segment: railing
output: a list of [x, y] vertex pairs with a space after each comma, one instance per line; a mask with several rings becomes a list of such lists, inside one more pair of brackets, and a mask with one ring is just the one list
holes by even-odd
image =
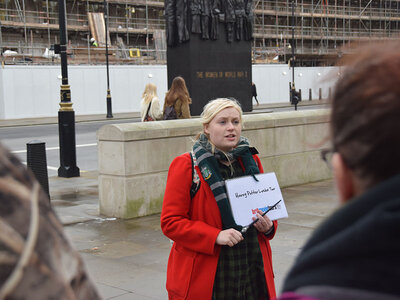
[[[1, 60], [7, 65], [46, 65], [51, 64], [56, 65], [60, 64], [60, 56], [54, 53], [54, 51], [48, 49], [37, 45], [26, 47], [21, 45], [21, 43], [8, 43], [1, 46], [5, 49], [15, 49], [11, 51], [4, 52]], [[108, 52], [109, 64], [166, 64], [166, 50], [156, 50], [153, 48], [148, 49], [143, 47], [122, 49], [117, 47], [109, 47]], [[86, 47], [79, 46], [67, 48], [68, 64], [72, 65], [77, 64], [89, 64], [94, 65], [98, 64], [103, 65], [106, 63], [106, 51], [105, 47]]]
[[[295, 6], [295, 14], [297, 15], [301, 13], [313, 14], [322, 15], [333, 17], [336, 15], [339, 19], [340, 16], [355, 17], [360, 17], [360, 7], [358, 6], [328, 5], [324, 7], [323, 5], [308, 4], [304, 4]], [[400, 18], [397, 8], [368, 7], [364, 11], [363, 9], [361, 16], [364, 17], [387, 18]], [[284, 1], [278, 1], [280, 2], [272, 1], [261, 0], [256, 2], [255, 9], [259, 10], [263, 8], [266, 10], [272, 10], [278, 13], [287, 13], [291, 14], [291, 4]]]
[[[47, 16], [47, 12], [29, 11], [25, 11], [25, 21], [21, 20], [16, 10], [8, 9], [0, 9], [0, 19], [2, 22], [2, 26], [17, 26], [24, 27], [22, 26], [32, 27], [32, 24], [39, 24], [43, 25], [52, 24], [57, 25], [58, 30], [58, 13], [50, 13]], [[109, 21], [110, 31], [115, 30], [120, 28], [147, 29], [153, 30], [166, 28], [164, 18], [152, 19], [138, 18], [116, 17], [110, 16]], [[88, 19], [86, 14], [67, 14], [67, 27], [73, 25], [88, 28]], [[9, 24], [8, 22], [13, 22], [13, 24]]]
[[[144, 6], [147, 4], [149, 7], [154, 3], [160, 4], [160, 3], [164, 4], [164, 0], [107, 0], [108, 3], [119, 4], [125, 4], [129, 6], [135, 6], [139, 5]], [[102, 3], [105, 1], [103, 0], [88, 0], [89, 2], [98, 3]]]
[[[336, 49], [321, 47], [310, 48], [310, 47], [300, 47], [296, 49], [295, 54], [312, 55], [326, 55], [326, 54], [339, 56], [340, 55], [352, 53], [353, 50], [349, 49]], [[292, 50], [288, 48], [280, 47], [252, 47], [252, 51], [255, 56], [260, 56], [262, 55], [271, 57], [278, 55], [284, 55], [291, 56]]]
[[[22, 25], [25, 23], [34, 24], [59, 24], [58, 17], [58, 13], [50, 12], [49, 13], [41, 11], [33, 11], [25, 10], [25, 18], [21, 20], [20, 16], [17, 14], [17, 10], [13, 9], [4, 9], [0, 8], [0, 20], [7, 22], [16, 22], [15, 26]], [[72, 14], [68, 16], [67, 23], [76, 23], [80, 24], [86, 17], [86, 24], [87, 22], [87, 15]]]
[[110, 16], [109, 19], [109, 24], [110, 30], [121, 29], [140, 29], [144, 30], [148, 29], [150, 30], [165, 29], [165, 22], [163, 18], [157, 19], [149, 19], [141, 18], [127, 19], [123, 17], [114, 17]]
[[[353, 28], [351, 30], [340, 28], [335, 29], [324, 27], [296, 26], [294, 29], [294, 34], [296, 39], [338, 39], [336, 40], [354, 38], [397, 38], [400, 34], [400, 30], [374, 29]], [[254, 24], [254, 34], [258, 34], [276, 38], [281, 35], [287, 39], [291, 39], [292, 33], [292, 27], [283, 25], [268, 25]]]

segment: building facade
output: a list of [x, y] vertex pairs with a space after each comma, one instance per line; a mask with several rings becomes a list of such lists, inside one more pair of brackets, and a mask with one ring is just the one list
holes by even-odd
[[[374, 42], [378, 40], [389, 40], [399, 38], [399, 0], [253, 0], [254, 12], [254, 38], [252, 42], [253, 63], [287, 63], [294, 52], [298, 65], [309, 66], [331, 65], [336, 59], [346, 54], [346, 47], [363, 42]], [[69, 64], [93, 64], [105, 62], [105, 43], [102, 39], [95, 44], [91, 43], [92, 38], [103, 37], [98, 33], [104, 30], [104, 9], [108, 6], [109, 24], [109, 59], [111, 64], [164, 64], [166, 55], [164, 8], [164, 0], [66, 0]], [[4, 64], [32, 64], [57, 63], [57, 57], [52, 50], [52, 45], [59, 43], [58, 8], [58, 1], [50, 0], [0, 0], [0, 51], [3, 55], [2, 59]]]

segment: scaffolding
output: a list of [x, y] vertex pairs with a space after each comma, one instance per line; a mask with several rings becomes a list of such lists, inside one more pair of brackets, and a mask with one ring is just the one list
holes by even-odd
[[[303, 0], [296, 0], [294, 12], [295, 23], [294, 28], [294, 38], [297, 60], [303, 60], [304, 64], [318, 65], [331, 63], [344, 54], [345, 46], [362, 42], [373, 42], [379, 40], [399, 39], [399, 23], [400, 19], [399, 8], [399, 1], [389, 0], [321, 0], [317, 1]], [[291, 34], [292, 30], [291, 21], [292, 13], [290, 0], [275, 0], [271, 1], [259, 0], [255, 3], [255, 17], [253, 51], [256, 60], [272, 62], [278, 57], [280, 61], [288, 61], [291, 51]]]
[[[296, 0], [294, 12], [294, 40], [297, 60], [304, 65], [315, 65], [328, 64], [343, 54], [343, 47], [363, 41], [389, 40], [399, 38], [400, 28], [399, 0]], [[165, 63], [166, 44], [165, 40], [164, 1], [132, 0], [107, 0], [109, 7], [109, 30], [111, 45], [110, 63]], [[52, 45], [58, 43], [58, 2], [51, 0], [36, 1], [32, 0], [0, 0], [0, 50], [3, 54], [7, 49], [14, 54], [7, 57], [8, 61], [27, 63], [54, 63], [57, 59], [51, 51]], [[291, 53], [292, 15], [291, 0], [254, 0], [254, 18], [253, 63], [280, 63], [289, 61]], [[103, 46], [94, 47], [90, 44], [91, 32], [88, 14], [103, 12], [103, 0], [66, 0], [69, 63], [104, 63], [105, 58]]]
[[[51, 46], [58, 43], [59, 28], [58, 13], [58, 2], [46, 0], [41, 2], [30, 0], [0, 0], [0, 52], [4, 55], [2, 59], [9, 63], [57, 63], [57, 58]], [[161, 32], [165, 31], [165, 23], [162, 15], [164, 3], [160, 1], [107, 0], [110, 9], [109, 24], [109, 34], [111, 43], [110, 50], [110, 63], [136, 64], [147, 63], [165, 63], [165, 43], [156, 40], [166, 36]], [[104, 1], [92, 0], [66, 0], [68, 40], [68, 60], [70, 64], [88, 64], [105, 63], [105, 43], [99, 43], [96, 48], [89, 42], [92, 37], [98, 39], [104, 35], [104, 27], [101, 31], [100, 22]], [[132, 55], [132, 49], [138, 49], [140, 55]]]

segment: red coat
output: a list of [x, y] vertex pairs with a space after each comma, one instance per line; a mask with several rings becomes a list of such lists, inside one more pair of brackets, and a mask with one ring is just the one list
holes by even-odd
[[[175, 158], [171, 164], [169, 169], [161, 216], [161, 227], [164, 234], [174, 241], [169, 258], [167, 272], [167, 281], [166, 286], [170, 299], [208, 300], [212, 298], [213, 285], [219, 257], [221, 246], [215, 244], [216, 239], [222, 228], [222, 223], [218, 206], [211, 190], [201, 175], [197, 166], [196, 168], [201, 180], [201, 185], [194, 198], [190, 200], [190, 189], [192, 181], [192, 164], [189, 152]], [[272, 264], [272, 257], [269, 239], [273, 238], [274, 233], [267, 238], [264, 234], [259, 233], [258, 238], [263, 259], [266, 282], [269, 294], [272, 299], [276, 297]], [[263, 169], [259, 158], [255, 154], [254, 158], [262, 173]], [[273, 221], [276, 229], [277, 222]]]

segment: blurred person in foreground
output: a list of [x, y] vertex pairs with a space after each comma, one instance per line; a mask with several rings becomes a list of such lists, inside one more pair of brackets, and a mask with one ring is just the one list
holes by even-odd
[[382, 300], [400, 299], [400, 129], [400, 42], [391, 44], [377, 45], [360, 49], [357, 54], [344, 62], [346, 66], [345, 72], [336, 85], [332, 101], [330, 132], [332, 148], [322, 153], [325, 158], [331, 153], [331, 163], [337, 190], [342, 206], [319, 227], [305, 245], [284, 282], [281, 300], [298, 299], [345, 299]]
[[30, 171], [14, 156], [10, 152], [0, 145], [0, 299], [97, 299], [101, 299], [94, 285], [89, 278], [81, 257], [72, 247], [64, 233], [62, 225], [51, 207], [49, 199], [46, 193], [41, 187]]

